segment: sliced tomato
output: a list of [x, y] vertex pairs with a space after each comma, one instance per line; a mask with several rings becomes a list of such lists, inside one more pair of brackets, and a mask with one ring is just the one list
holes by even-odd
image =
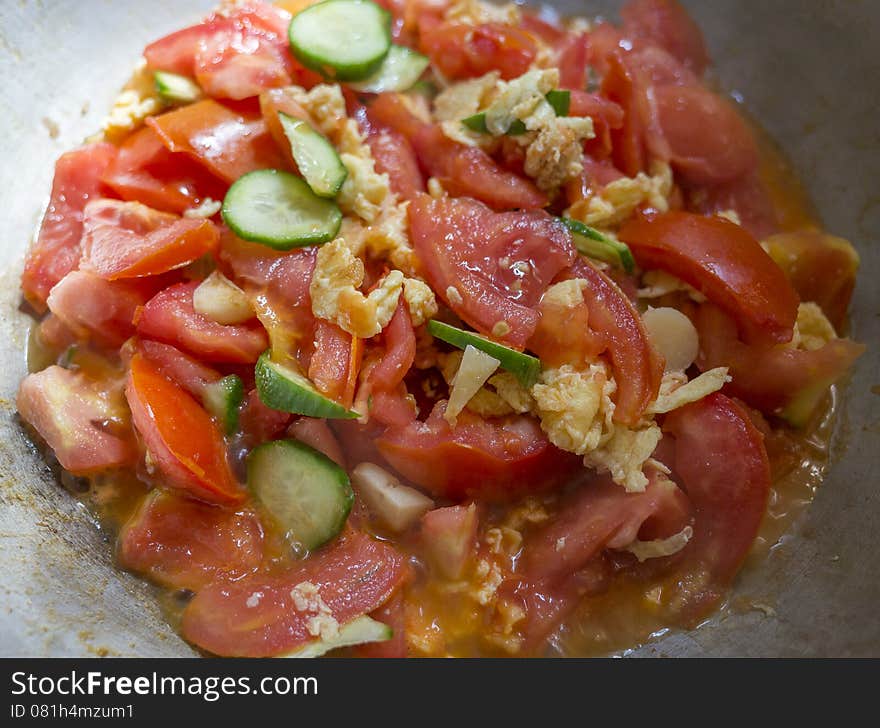
[[265, 330], [257, 323], [234, 325], [222, 325], [196, 312], [193, 307], [193, 293], [200, 283], [194, 281], [189, 283], [180, 283], [165, 289], [149, 300], [139, 313], [136, 330], [140, 336], [178, 346], [202, 359], [212, 362], [253, 363], [269, 345]]
[[703, 214], [713, 214], [733, 209], [740, 217], [741, 225], [757, 239], [762, 240], [769, 236], [778, 232], [780, 228], [780, 218], [767, 187], [756, 170], [730, 182], [709, 187], [699, 187], [689, 190], [687, 209]]
[[469, 561], [477, 556], [478, 536], [480, 521], [477, 506], [473, 504], [459, 505], [436, 508], [429, 511], [420, 519], [419, 536], [423, 550], [429, 562], [445, 579], [460, 580]]
[[435, 177], [450, 195], [472, 197], [500, 210], [541, 208], [548, 204], [548, 199], [532, 182], [514, 173], [504, 169], [481, 149], [464, 145], [449, 139], [437, 125], [424, 123], [411, 113], [397, 94], [381, 94], [369, 105], [368, 114], [371, 121], [392, 128], [404, 136], [411, 143], [426, 174]]
[[101, 181], [124, 200], [140, 202], [156, 209], [179, 214], [188, 209], [197, 207], [208, 199], [223, 200], [227, 186], [220, 180], [187, 155], [168, 151], [155, 130], [149, 126], [144, 126], [126, 138], [119, 150], [118, 154], [105, 170]]
[[201, 399], [207, 385], [219, 380], [222, 375], [218, 372], [172, 346], [155, 341], [138, 339], [136, 345], [136, 351], [156, 367], [161, 374], [177, 384], [195, 397]]
[[205, 501], [224, 504], [241, 502], [245, 496], [231, 472], [222, 435], [207, 412], [186, 392], [161, 374], [157, 368], [140, 354], [135, 354], [129, 364], [129, 377], [125, 392], [132, 414], [132, 421], [142, 438], [154, 465], [167, 479], [167, 483]]
[[589, 54], [589, 38], [587, 33], [570, 33], [565, 35], [558, 50], [558, 64], [560, 75], [559, 88], [582, 91], [587, 87], [589, 68], [588, 62]]
[[360, 366], [359, 355], [362, 350], [362, 345], [360, 341], [334, 324], [320, 319], [315, 322], [314, 349], [310, 360], [308, 372], [309, 378], [323, 394], [347, 406], [351, 406]]
[[534, 36], [520, 28], [500, 23], [487, 23], [475, 25], [452, 23], [443, 23], [429, 28], [422, 28], [420, 35], [420, 50], [431, 59], [433, 66], [440, 70], [444, 77], [455, 80], [481, 76], [496, 69], [507, 80], [521, 76], [532, 64], [538, 52], [538, 45]]
[[771, 257], [781, 266], [801, 299], [817, 303], [838, 331], [844, 323], [855, 284], [859, 263], [858, 253], [848, 241], [813, 230], [800, 230], [775, 235], [766, 239], [763, 243]]
[[292, 437], [322, 453], [342, 467], [346, 468], [346, 458], [336, 437], [328, 425], [326, 420], [308, 417], [299, 417], [287, 428], [287, 435]]
[[603, 159], [608, 157], [613, 149], [611, 132], [622, 128], [625, 120], [623, 110], [618, 104], [599, 95], [577, 90], [571, 90], [569, 115], [577, 117], [590, 117], [593, 121], [595, 138], [586, 142], [585, 147], [589, 154]]
[[199, 502], [163, 489], [156, 489], [148, 495], [134, 516], [122, 527], [117, 544], [117, 554], [121, 567], [142, 574], [162, 586], [196, 591], [212, 583], [238, 579], [256, 570], [263, 559], [263, 531], [257, 515], [249, 511], [233, 511]]
[[118, 387], [113, 382], [93, 380], [84, 374], [53, 365], [39, 372], [30, 374], [20, 384], [16, 399], [16, 407], [23, 420], [33, 427], [48, 445], [63, 468], [76, 475], [86, 475], [113, 468], [129, 466], [136, 461], [137, 453], [126, 408]]
[[609, 54], [605, 61], [608, 67], [600, 88], [600, 94], [620, 107], [624, 113], [623, 121], [619, 128], [609, 130], [613, 152], [613, 160], [616, 167], [627, 176], [633, 177], [646, 167], [645, 132], [644, 120], [649, 113], [646, 107], [647, 101], [641, 86], [637, 82], [636, 72], [628, 63], [622, 51], [617, 50]]
[[189, 219], [158, 211], [136, 202], [125, 202], [109, 199], [98, 199], [89, 203], [84, 211], [82, 246], [83, 250], [82, 267], [107, 280], [142, 277], [156, 275], [185, 266], [215, 249], [219, 240], [219, 232], [210, 220], [197, 218]]
[[289, 116], [312, 123], [310, 116], [294, 98], [296, 88], [287, 88], [271, 89], [260, 94], [259, 100], [261, 113], [268, 129], [278, 148], [284, 156], [291, 170], [299, 172], [291, 151], [290, 142], [287, 138], [280, 120], [279, 113], [283, 113]]
[[644, 44], [659, 46], [695, 73], [701, 75], [709, 64], [709, 55], [700, 28], [677, 0], [630, 0], [621, 10], [624, 31], [627, 36]]
[[91, 340], [102, 346], [117, 348], [136, 331], [133, 320], [137, 310], [149, 300], [150, 290], [139, 282], [119, 281], [107, 281], [88, 271], [73, 271], [65, 276], [51, 291], [47, 303], [53, 314], [81, 340]]
[[755, 169], [758, 163], [757, 147], [751, 130], [730, 102], [701, 86], [679, 86], [667, 85], [653, 88], [657, 122], [662, 135], [662, 149], [652, 144], [652, 150], [656, 156], [669, 159], [671, 165], [683, 181], [695, 185], [709, 185], [720, 184], [734, 180]]
[[[475, 200], [444, 198], [438, 200], [423, 194], [410, 204], [409, 217], [412, 241], [431, 286], [454, 312], [480, 332], [494, 337], [521, 350], [534, 331], [539, 317], [536, 308], [541, 296], [555, 276], [573, 262], [575, 255], [567, 228], [543, 211], [496, 213]], [[502, 329], [496, 328], [499, 322], [504, 322]]]
[[706, 217], [684, 212], [671, 212], [650, 218], [638, 218], [624, 225], [618, 236], [629, 245], [639, 265], [647, 269], [660, 268], [684, 280], [734, 317], [746, 342], [785, 342], [791, 339], [799, 301], [797, 295], [782, 270], [746, 230], [720, 217]]
[[384, 349], [379, 362], [369, 370], [367, 381], [373, 390], [381, 390], [390, 391], [401, 383], [413, 364], [416, 352], [416, 338], [407, 304], [401, 295], [394, 314], [382, 334]]
[[292, 418], [291, 414], [271, 409], [264, 404], [260, 398], [256, 389], [252, 389], [247, 395], [240, 413], [240, 428], [248, 445], [253, 446], [271, 440], [278, 439], [288, 426]]
[[388, 126], [372, 122], [366, 107], [361, 107], [356, 114], [362, 131], [366, 134], [366, 140], [372, 154], [377, 172], [388, 174], [392, 190], [403, 200], [412, 200], [419, 193], [425, 191], [425, 181], [418, 164], [415, 151], [405, 136]]
[[706, 616], [723, 597], [750, 550], [765, 512], [771, 482], [769, 464], [762, 437], [742, 408], [726, 396], [716, 393], [669, 413], [664, 423], [664, 430], [675, 437], [675, 469], [694, 508], [693, 536], [679, 557], [675, 576], [670, 580], [676, 592], [673, 607], [681, 623], [691, 626]]
[[425, 422], [413, 421], [404, 426], [391, 427], [376, 441], [379, 451], [392, 467], [411, 482], [437, 496], [459, 501], [474, 498], [483, 501], [499, 501], [550, 489], [563, 483], [582, 467], [579, 457], [560, 451], [550, 443], [534, 419], [525, 416], [485, 419], [465, 411], [458, 416], [457, 425], [453, 430], [444, 418], [445, 402], [440, 402]]
[[768, 415], [787, 415], [797, 424], [803, 424], [833, 383], [845, 375], [865, 349], [863, 345], [847, 339], [834, 339], [818, 350], [803, 350], [777, 345], [745, 344], [738, 338], [735, 322], [718, 308], [704, 303], [696, 312], [695, 321], [700, 340], [700, 352], [696, 363], [703, 370], [726, 365], [732, 380], [725, 389]]
[[537, 327], [527, 343], [527, 348], [541, 359], [542, 366], [552, 368], [568, 365], [581, 369], [597, 358], [606, 348], [605, 343], [601, 337], [592, 332], [589, 326], [590, 311], [585, 301], [573, 307], [542, 299], [538, 309], [540, 317]]
[[404, 569], [403, 558], [389, 545], [355, 531], [349, 531], [329, 546], [277, 575], [254, 574], [232, 583], [215, 583], [201, 590], [183, 613], [182, 632], [184, 638], [201, 648], [220, 656], [276, 656], [290, 652], [316, 639], [308, 626], [318, 614], [317, 608], [298, 609], [293, 592], [301, 585], [307, 584], [316, 588], [331, 617], [340, 625], [380, 608], [398, 588]]
[[200, 24], [176, 32], [148, 45], [144, 52], [148, 67], [152, 70], [168, 71], [196, 78], [203, 91], [208, 95], [218, 98], [241, 99], [258, 95], [263, 89], [289, 85], [296, 75], [297, 68], [288, 47], [287, 32], [290, 16], [287, 12], [271, 5], [262, 3], [249, 3], [226, 14], [214, 13]]
[[56, 163], [51, 195], [37, 238], [27, 253], [21, 285], [24, 296], [38, 312], [46, 311], [46, 300], [52, 287], [69, 273], [78, 267], [81, 255], [80, 240], [82, 233], [83, 209], [89, 200], [101, 196], [101, 177], [116, 156], [116, 147], [108, 143], [95, 143], [63, 154]]
[[259, 114], [244, 110], [236, 111], [211, 99], [206, 99], [148, 119], [146, 123], [153, 128], [169, 151], [188, 155], [200, 163], [210, 172], [229, 184], [249, 172], [260, 169], [286, 167], [284, 158], [268, 131], [264, 120]]

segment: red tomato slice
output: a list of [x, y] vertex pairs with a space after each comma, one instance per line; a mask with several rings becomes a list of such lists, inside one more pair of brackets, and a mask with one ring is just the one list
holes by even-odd
[[700, 76], [709, 64], [710, 59], [700, 28], [677, 0], [630, 0], [621, 10], [624, 32], [631, 38], [650, 45], [656, 45], [668, 52], [680, 62]]
[[709, 215], [732, 209], [739, 215], [742, 227], [749, 231], [756, 239], [762, 240], [780, 230], [779, 216], [767, 188], [756, 170], [725, 184], [697, 188], [689, 194], [688, 209], [694, 212]]
[[620, 107], [625, 112], [621, 126], [610, 131], [614, 165], [627, 176], [633, 177], [646, 167], [646, 153], [644, 145], [645, 128], [643, 120], [648, 117], [647, 100], [641, 87], [637, 82], [636, 71], [629, 66], [622, 51], [616, 50], [605, 59], [609, 69], [602, 79], [600, 94]]
[[308, 113], [294, 99], [290, 89], [282, 88], [265, 91], [259, 96], [260, 109], [268, 130], [279, 149], [286, 159], [290, 169], [298, 172], [298, 168], [292, 154], [290, 147], [290, 142], [287, 138], [280, 120], [279, 112], [298, 119], [313, 123]]
[[154, 208], [179, 214], [187, 209], [197, 207], [207, 199], [222, 200], [226, 190], [226, 185], [185, 154], [174, 154], [165, 147], [155, 130], [148, 125], [126, 138], [117, 155], [104, 172], [102, 181], [124, 200], [140, 202]]
[[165, 289], [148, 301], [139, 314], [136, 328], [139, 335], [148, 339], [154, 339], [180, 347], [206, 361], [248, 364], [253, 363], [269, 345], [265, 330], [258, 324], [222, 325], [196, 312], [193, 307], [193, 293], [200, 283], [194, 281], [189, 283], [180, 283]]
[[53, 365], [39, 372], [30, 374], [21, 382], [16, 399], [16, 407], [23, 420], [32, 426], [46, 442], [63, 468], [76, 475], [85, 475], [113, 468], [130, 466], [137, 460], [137, 451], [133, 439], [127, 412], [118, 390], [108, 389], [108, 382], [92, 380], [83, 374]]
[[148, 495], [137, 512], [124, 526], [117, 543], [118, 560], [123, 568], [140, 573], [162, 586], [197, 591], [211, 583], [238, 579], [256, 570], [263, 559], [263, 531], [257, 516], [249, 511], [235, 512], [193, 500], [162, 489], [156, 489]]
[[593, 94], [578, 90], [571, 90], [569, 115], [577, 117], [589, 117], [593, 120], [594, 126], [595, 139], [586, 142], [586, 148], [589, 153], [604, 158], [610, 154], [613, 149], [611, 132], [622, 128], [625, 120], [623, 109], [616, 103], [597, 94]]
[[377, 172], [388, 174], [392, 190], [403, 200], [412, 200], [421, 192], [425, 192], [425, 182], [417, 161], [415, 150], [405, 136], [392, 128], [372, 121], [367, 108], [361, 106], [356, 115], [362, 131], [366, 134], [366, 140], [372, 154]]
[[240, 503], [246, 496], [238, 485], [229, 467], [224, 439], [210, 416], [189, 394], [161, 374], [158, 369], [139, 354], [135, 354], [130, 361], [130, 373], [125, 392], [132, 414], [133, 423], [141, 436], [154, 464], [168, 480], [168, 484], [181, 489], [202, 500], [214, 503]]
[[382, 334], [384, 350], [379, 362], [370, 369], [366, 380], [372, 389], [390, 391], [401, 383], [414, 362], [416, 351], [416, 338], [407, 304], [401, 295], [394, 314]]
[[639, 265], [645, 268], [661, 268], [687, 282], [733, 316], [747, 342], [785, 342], [790, 340], [797, 314], [799, 299], [783, 272], [749, 233], [742, 228], [720, 217], [706, 217], [684, 212], [671, 212], [651, 218], [638, 218], [624, 225], [618, 236], [629, 245]]
[[107, 281], [87, 271], [72, 271], [52, 289], [47, 302], [52, 313], [81, 340], [92, 340], [102, 346], [117, 348], [135, 332], [133, 320], [137, 310], [149, 299], [150, 291], [138, 282], [122, 281]]
[[425, 555], [429, 563], [446, 579], [460, 580], [469, 561], [474, 560], [477, 554], [480, 519], [476, 505], [472, 503], [467, 505], [459, 505], [435, 508], [424, 514], [419, 522], [419, 538]]
[[201, 648], [218, 655], [255, 657], [283, 655], [315, 640], [317, 635], [309, 631], [310, 621], [318, 615], [317, 609], [298, 610], [291, 592], [305, 583], [315, 586], [330, 615], [341, 625], [381, 607], [391, 596], [399, 585], [404, 569], [403, 557], [390, 546], [355, 531], [349, 531], [329, 546], [277, 575], [254, 574], [232, 583], [215, 583], [201, 590], [189, 604], [183, 615], [182, 630], [183, 637]]
[[738, 337], [735, 323], [719, 309], [710, 305], [701, 305], [696, 313], [695, 322], [700, 339], [700, 352], [696, 364], [703, 370], [726, 365], [733, 380], [725, 389], [767, 414], [783, 414], [787, 408], [797, 405], [800, 412], [794, 419], [804, 420], [833, 383], [845, 375], [865, 349], [863, 345], [847, 339], [834, 339], [818, 350], [800, 350], [781, 346], [744, 344]]
[[724, 395], [716, 393], [670, 413], [664, 423], [664, 429], [676, 438], [675, 469], [694, 508], [694, 535], [680, 555], [674, 580], [677, 596], [678, 615], [683, 624], [692, 626], [705, 616], [724, 595], [752, 546], [765, 511], [771, 483], [769, 464], [762, 437], [742, 408]]
[[502, 78], [507, 80], [518, 77], [528, 70], [537, 55], [538, 45], [531, 34], [517, 27], [498, 23], [488, 23], [476, 25], [449, 23], [444, 23], [428, 29], [424, 28], [420, 34], [420, 50], [430, 58], [433, 66], [439, 69], [443, 76], [453, 80], [478, 77], [494, 70], [498, 70]]
[[187, 391], [195, 397], [201, 399], [206, 386], [221, 379], [220, 373], [189, 356], [172, 346], [155, 341], [138, 339], [136, 345], [136, 351], [153, 364], [161, 374]]
[[560, 75], [559, 88], [583, 91], [587, 86], [589, 67], [588, 63], [589, 51], [589, 36], [584, 32], [579, 34], [567, 34], [559, 47], [558, 64]]
[[254, 170], [285, 167], [285, 160], [268, 131], [264, 120], [259, 115], [244, 111], [237, 112], [211, 99], [206, 99], [148, 119], [147, 123], [155, 130], [169, 151], [187, 154], [203, 165], [210, 172], [230, 184], [245, 174]]
[[240, 413], [239, 425], [247, 445], [254, 446], [270, 440], [278, 439], [286, 429], [292, 417], [289, 413], [281, 412], [267, 407], [260, 398], [256, 389], [252, 389], [248, 394]]
[[359, 353], [361, 349], [360, 341], [334, 324], [318, 319], [315, 324], [314, 350], [309, 363], [308, 376], [320, 392], [350, 408], [352, 402], [359, 369]]
[[459, 501], [474, 498], [484, 501], [500, 501], [552, 488], [563, 483], [582, 467], [579, 457], [559, 450], [550, 443], [534, 419], [526, 416], [484, 419], [465, 411], [458, 416], [457, 425], [453, 430], [443, 417], [446, 402], [440, 402], [425, 422], [413, 421], [404, 426], [391, 427], [376, 441], [379, 451], [392, 467], [411, 482], [437, 496]]
[[113, 280], [156, 275], [185, 266], [216, 248], [219, 240], [218, 230], [210, 220], [181, 218], [171, 214], [158, 211], [136, 202], [125, 202], [107, 199], [98, 199], [89, 203], [84, 211], [82, 246], [83, 250], [82, 267], [107, 280]]
[[324, 419], [320, 419], [308, 417], [299, 417], [287, 428], [287, 435], [296, 439], [322, 453], [335, 462], [342, 468], [346, 468], [346, 458], [336, 437]]
[[[559, 272], [571, 265], [575, 256], [570, 235], [564, 226], [542, 211], [495, 213], [483, 204], [469, 199], [433, 198], [423, 194], [410, 204], [409, 215], [412, 241], [431, 286], [454, 312], [480, 332], [521, 350], [536, 328], [539, 316], [535, 309], [546, 288]], [[503, 333], [495, 327], [504, 321], [507, 330]]]
[[446, 136], [439, 126], [422, 122], [408, 110], [397, 94], [381, 94], [372, 102], [367, 112], [371, 122], [389, 127], [400, 133], [411, 143], [426, 174], [437, 178], [448, 193], [455, 196], [470, 196], [500, 210], [519, 208], [524, 209], [542, 208], [548, 204], [548, 199], [531, 181], [504, 169], [480, 149], [457, 143]]
[[81, 254], [80, 242], [84, 207], [89, 200], [101, 195], [101, 177], [116, 155], [116, 148], [108, 143], [95, 143], [63, 154], [56, 163], [51, 196], [36, 240], [27, 253], [21, 285], [24, 296], [38, 312], [46, 311], [46, 300], [52, 287], [78, 266]]

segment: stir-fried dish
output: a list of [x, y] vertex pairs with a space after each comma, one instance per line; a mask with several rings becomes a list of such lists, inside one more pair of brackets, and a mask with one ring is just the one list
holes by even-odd
[[859, 261], [853, 246], [822, 231], [773, 151], [733, 103], [705, 80], [709, 59], [700, 31], [675, 0], [631, 0], [615, 24], [469, 0], [298, 0], [278, 4], [227, 2], [205, 20], [153, 42], [98, 135], [58, 158], [48, 210], [26, 260], [21, 291], [37, 317], [30, 345], [30, 370], [16, 398], [21, 418], [115, 534], [119, 565], [151, 581], [183, 639], [205, 653], [233, 656], [317, 655], [342, 648], [362, 656], [590, 654], [630, 646], [663, 627], [693, 628], [721, 605], [785, 482], [805, 456], [829, 407], [831, 386], [845, 375], [864, 348], [841, 335]]

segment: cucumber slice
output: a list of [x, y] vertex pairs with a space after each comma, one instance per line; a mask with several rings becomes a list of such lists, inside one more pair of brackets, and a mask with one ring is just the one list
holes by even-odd
[[320, 197], [331, 198], [338, 193], [348, 173], [333, 145], [322, 135], [311, 127], [307, 122], [290, 116], [281, 112], [279, 118], [286, 137], [290, 143], [292, 154], [301, 174], [313, 192]]
[[571, 218], [563, 217], [559, 218], [566, 226], [572, 234], [574, 244], [578, 252], [588, 257], [604, 261], [622, 269], [630, 274], [635, 268], [635, 262], [629, 247], [624, 243], [606, 236], [593, 228]]
[[560, 90], [556, 89], [548, 92], [545, 96], [546, 99], [551, 106], [558, 117], [564, 117], [569, 116], [571, 95], [569, 90]]
[[282, 250], [328, 242], [337, 235], [343, 216], [335, 202], [316, 196], [304, 181], [292, 174], [278, 170], [269, 169], [251, 172], [238, 179], [227, 192], [222, 209], [223, 220], [235, 234], [244, 239]]
[[342, 81], [354, 81], [366, 79], [380, 67], [391, 46], [391, 16], [387, 11], [369, 0], [327, 0], [309, 7], [296, 14], [290, 24], [288, 34], [293, 54], [306, 66], [320, 72], [329, 78]]
[[541, 369], [541, 364], [538, 358], [515, 350], [490, 340], [474, 332], [463, 330], [436, 320], [430, 320], [427, 327], [431, 335], [464, 351], [469, 345], [487, 354], [500, 362], [500, 367], [515, 375], [523, 386], [528, 389], [536, 382]]
[[357, 91], [365, 93], [402, 92], [411, 88], [418, 80], [429, 64], [429, 58], [404, 46], [392, 45], [380, 68], [370, 76], [362, 81], [350, 83], [351, 88]]
[[315, 549], [335, 537], [344, 526], [354, 500], [354, 493], [346, 472], [323, 454], [300, 442], [293, 440], [276, 440], [258, 446], [252, 450], [247, 459], [247, 484], [254, 496], [271, 516], [289, 540], [309, 550]]
[[194, 102], [202, 97], [202, 90], [195, 81], [188, 77], [173, 73], [157, 70], [154, 74], [154, 82], [157, 93], [165, 100], [174, 103], [186, 104]]
[[209, 413], [219, 421], [226, 435], [231, 435], [237, 430], [239, 419], [239, 410], [244, 398], [244, 389], [242, 381], [237, 375], [231, 374], [206, 386], [202, 395], [203, 404]]
[[393, 637], [393, 628], [366, 615], [363, 615], [341, 626], [338, 635], [331, 639], [324, 639], [309, 643], [301, 648], [282, 656], [286, 658], [317, 658], [332, 650], [363, 644], [387, 641]]
[[360, 416], [320, 393], [307, 378], [290, 368], [273, 361], [268, 350], [262, 354], [258, 360], [255, 369], [256, 388], [261, 401], [267, 406], [276, 410], [318, 418], [347, 419], [354, 419]]
[[[489, 133], [486, 121], [486, 112], [480, 112], [462, 120], [462, 124], [470, 130], [480, 133]], [[514, 119], [504, 134], [511, 136], [523, 135], [527, 131], [524, 123], [518, 119]]]

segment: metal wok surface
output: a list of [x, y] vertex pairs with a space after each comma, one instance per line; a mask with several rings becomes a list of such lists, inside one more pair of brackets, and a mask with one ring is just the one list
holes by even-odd
[[[853, 307], [853, 335], [870, 346], [843, 395], [830, 472], [814, 502], [765, 562], [741, 575], [735, 592], [773, 609], [726, 612], [692, 633], [670, 633], [627, 654], [710, 656], [880, 655], [880, 540], [880, 481], [877, 471], [880, 444], [880, 300], [876, 278], [880, 277], [880, 59], [873, 41], [880, 36], [880, 4], [863, 0], [693, 0], [685, 2], [705, 31], [722, 86], [743, 96], [747, 108], [783, 147], [814, 198], [829, 231], [853, 240], [863, 259]], [[69, 656], [100, 654], [131, 656], [186, 656], [194, 653], [165, 623], [146, 584], [112, 567], [112, 545], [81, 506], [59, 486], [24, 435], [14, 413], [14, 395], [25, 368], [24, 352], [28, 319], [17, 310], [21, 260], [47, 199], [55, 157], [97, 129], [118, 88], [125, 82], [145, 43], [196, 19], [213, 5], [212, 0], [6, 0], [0, 4], [0, 73], [4, 87], [0, 162], [3, 238], [0, 254], [0, 459], [0, 655]], [[613, 15], [617, 2], [558, 0], [553, 4], [564, 13]]]

